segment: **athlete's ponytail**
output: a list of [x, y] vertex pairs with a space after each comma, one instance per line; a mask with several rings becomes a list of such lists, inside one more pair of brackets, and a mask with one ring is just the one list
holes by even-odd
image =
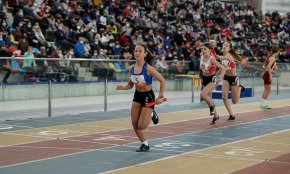
[[241, 62], [242, 61], [242, 57], [238, 54], [231, 43], [232, 42], [228, 42], [230, 47], [229, 53], [232, 55], [235, 60]]

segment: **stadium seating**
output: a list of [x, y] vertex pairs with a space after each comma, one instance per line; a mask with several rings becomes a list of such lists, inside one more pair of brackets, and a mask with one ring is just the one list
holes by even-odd
[[114, 65], [115, 69], [121, 72], [127, 72], [127, 70], [120, 67], [122, 66], [118, 63], [120, 62], [115, 62]]
[[21, 73], [25, 73], [28, 72], [24, 69], [20, 68], [20, 67], [19, 63], [15, 60], [12, 60], [11, 62], [11, 66], [12, 72], [16, 73], [17, 72]]

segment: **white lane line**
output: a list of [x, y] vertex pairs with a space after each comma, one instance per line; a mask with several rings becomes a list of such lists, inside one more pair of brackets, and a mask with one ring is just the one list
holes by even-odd
[[279, 145], [290, 146], [290, 144], [285, 143], [281, 143], [266, 141], [262, 141], [258, 140], [260, 141], [256, 140], [253, 140], [253, 142], [263, 143], [266, 144]]
[[187, 135], [193, 137], [206, 138], [210, 138], [223, 139], [236, 140], [236, 138], [231, 138], [219, 136], [212, 136], [198, 135]]
[[[263, 149], [256, 148], [246, 147], [246, 149], [253, 150], [266, 151], [273, 152], [277, 152], [277, 153], [282, 151], [273, 150]], [[245, 149], [245, 147], [237, 146], [228, 146], [226, 147], [230, 147], [238, 149]]]
[[[2, 132], [2, 134], [14, 135], [28, 137], [40, 138], [49, 139], [55, 139], [55, 138], [47, 136], [40, 136], [29, 134], [20, 134], [8, 132]], [[27, 144], [27, 143], [28, 142], [24, 143]], [[4, 147], [3, 145], [2, 147]]]
[[[52, 147], [42, 146], [25, 146], [22, 145], [18, 146], [10, 146], [14, 148], [20, 148], [18, 147], [22, 148], [37, 149], [50, 149], [65, 150], [78, 150], [87, 151], [92, 149], [90, 147], [89, 149], [83, 148], [74, 148], [66, 147], [64, 148], [60, 147], [56, 147], [50, 146]], [[35, 154], [30, 154], [33, 155]]]

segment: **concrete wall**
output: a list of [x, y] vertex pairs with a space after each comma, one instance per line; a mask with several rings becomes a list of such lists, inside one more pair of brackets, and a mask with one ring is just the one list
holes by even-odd
[[242, 5], [246, 4], [250, 4], [254, 6], [257, 11], [262, 11], [263, 13], [264, 14], [269, 11], [270, 12], [277, 11], [282, 15], [286, 15], [286, 13], [290, 12], [290, 1], [288, 0], [216, 0], [220, 2], [225, 2], [232, 3], [237, 2], [241, 4]]
[[262, 9], [263, 13], [265, 13], [269, 11], [269, 12], [278, 11], [281, 15], [285, 15], [290, 12], [290, 1], [288, 0], [262, 0], [261, 3], [261, 11]]
[[290, 87], [290, 72], [281, 72], [280, 80], [280, 84], [281, 86]]

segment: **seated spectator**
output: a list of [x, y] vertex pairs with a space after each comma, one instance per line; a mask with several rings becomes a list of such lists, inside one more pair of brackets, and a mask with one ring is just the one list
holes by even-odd
[[9, 36], [10, 34], [10, 25], [9, 27], [7, 23], [9, 22], [8, 19], [3, 19], [1, 23], [0, 30], [1, 31], [3, 32], [3, 35]]
[[14, 32], [12, 32], [14, 33], [10, 35], [11, 44], [13, 44], [17, 46], [19, 43], [20, 39], [21, 39], [23, 34], [22, 33], [20, 29], [20, 27], [16, 27]]
[[39, 26], [40, 25], [35, 25], [33, 29], [35, 38], [38, 39], [34, 42], [36, 42], [38, 46], [36, 47], [45, 46], [47, 47], [48, 45], [46, 40]]
[[85, 47], [85, 42], [84, 44], [85, 39], [83, 37], [79, 37], [79, 41], [75, 44], [74, 49], [74, 54], [76, 58], [87, 58], [91, 56], [86, 52]]
[[[40, 58], [48, 58], [47, 51], [46, 53], [46, 48], [43, 46], [41, 46], [40, 49], [40, 53], [35, 55], [37, 56], [35, 57]], [[42, 67], [47, 67], [48, 65], [48, 61], [46, 60], [39, 60], [35, 63], [37, 63], [37, 66]]]
[[122, 55], [122, 51], [120, 46], [119, 43], [120, 42], [115, 42], [117, 43], [112, 43], [111, 47], [112, 45], [111, 50], [112, 48], [112, 54], [118, 58], [116, 59], [120, 59]]
[[129, 45], [130, 40], [129, 40], [128, 36], [127, 36], [125, 31], [123, 32], [122, 33], [119, 38], [119, 41], [122, 46], [126, 46]]
[[[10, 77], [11, 71], [11, 70], [8, 64], [7, 64], [9, 60], [10, 59], [0, 59], [0, 70], [6, 72], [6, 73], [2, 81], [4, 83], [8, 83], [8, 78]], [[4, 48], [2, 45], [0, 52], [0, 57], [8, 57], [12, 56], [5, 50], [7, 50], [5, 46]]]
[[[26, 37], [27, 35], [27, 40], [29, 44], [30, 45], [34, 45], [34, 42], [33, 41], [35, 37], [34, 36], [34, 31], [32, 29], [32, 24], [29, 20], [26, 25], [25, 25], [21, 28], [23, 33], [25, 33]], [[25, 49], [24, 51], [26, 51]]]
[[24, 60], [23, 67], [23, 68], [30, 69], [34, 69], [32, 68], [37, 66], [36, 61], [35, 62], [33, 51], [32, 53], [33, 48], [32, 46], [28, 46], [28, 48], [26, 52], [25, 52], [23, 57], [27, 59]]
[[65, 65], [68, 66], [74, 65], [74, 62], [68, 61], [72, 59], [72, 58], [76, 58], [74, 57], [74, 53], [73, 48], [69, 48], [64, 56], [65, 61], [66, 59]]
[[55, 32], [55, 45], [58, 47], [62, 49], [66, 49], [71, 48], [74, 46], [72, 42], [71, 44], [70, 40], [69, 42], [66, 36], [66, 33], [63, 27], [63, 25], [59, 24], [57, 28], [58, 28]]
[[108, 64], [109, 63], [105, 60], [110, 58], [106, 55], [105, 50], [101, 49], [100, 50], [99, 55], [95, 50], [94, 55], [94, 56], [96, 59], [100, 59], [100, 61], [94, 61], [91, 65], [91, 69], [93, 69], [93, 71], [94, 75], [100, 77], [101, 79], [106, 77], [111, 78], [112, 78], [114, 74], [114, 70], [109, 68]]
[[20, 40], [18, 46], [18, 48], [17, 49], [22, 51], [20, 52], [26, 52], [28, 49], [29, 45], [26, 34], [24, 34]]
[[71, 50], [70, 48], [67, 53], [65, 50], [63, 53], [59, 55], [60, 60], [59, 61], [59, 65], [60, 65], [58, 73], [59, 73], [59, 81], [67, 81], [69, 80], [69, 76], [71, 75], [73, 71], [73, 67], [71, 66], [70, 65], [70, 61], [68, 61], [72, 58], [73, 52], [72, 48]]
[[99, 42], [100, 38], [100, 36], [101, 35], [97, 34], [96, 33], [94, 43], [92, 45], [92, 49], [95, 50], [100, 50], [101, 48], [105, 48], [104, 47], [100, 41]]
[[23, 10], [24, 9], [20, 8], [15, 16], [14, 15], [12, 26], [15, 30], [16, 27], [19, 27], [19, 25], [23, 20]]
[[4, 32], [0, 31], [0, 47], [6, 47], [6, 42], [3, 37], [3, 33]]
[[[36, 63], [39, 68], [37, 77], [42, 81], [46, 81], [46, 77], [45, 72], [47, 72], [49, 68], [49, 61], [45, 60], [37, 60]], [[35, 55], [38, 58], [48, 58], [49, 56], [47, 54], [46, 49], [43, 45], [41, 48], [40, 46], [40, 53]]]

